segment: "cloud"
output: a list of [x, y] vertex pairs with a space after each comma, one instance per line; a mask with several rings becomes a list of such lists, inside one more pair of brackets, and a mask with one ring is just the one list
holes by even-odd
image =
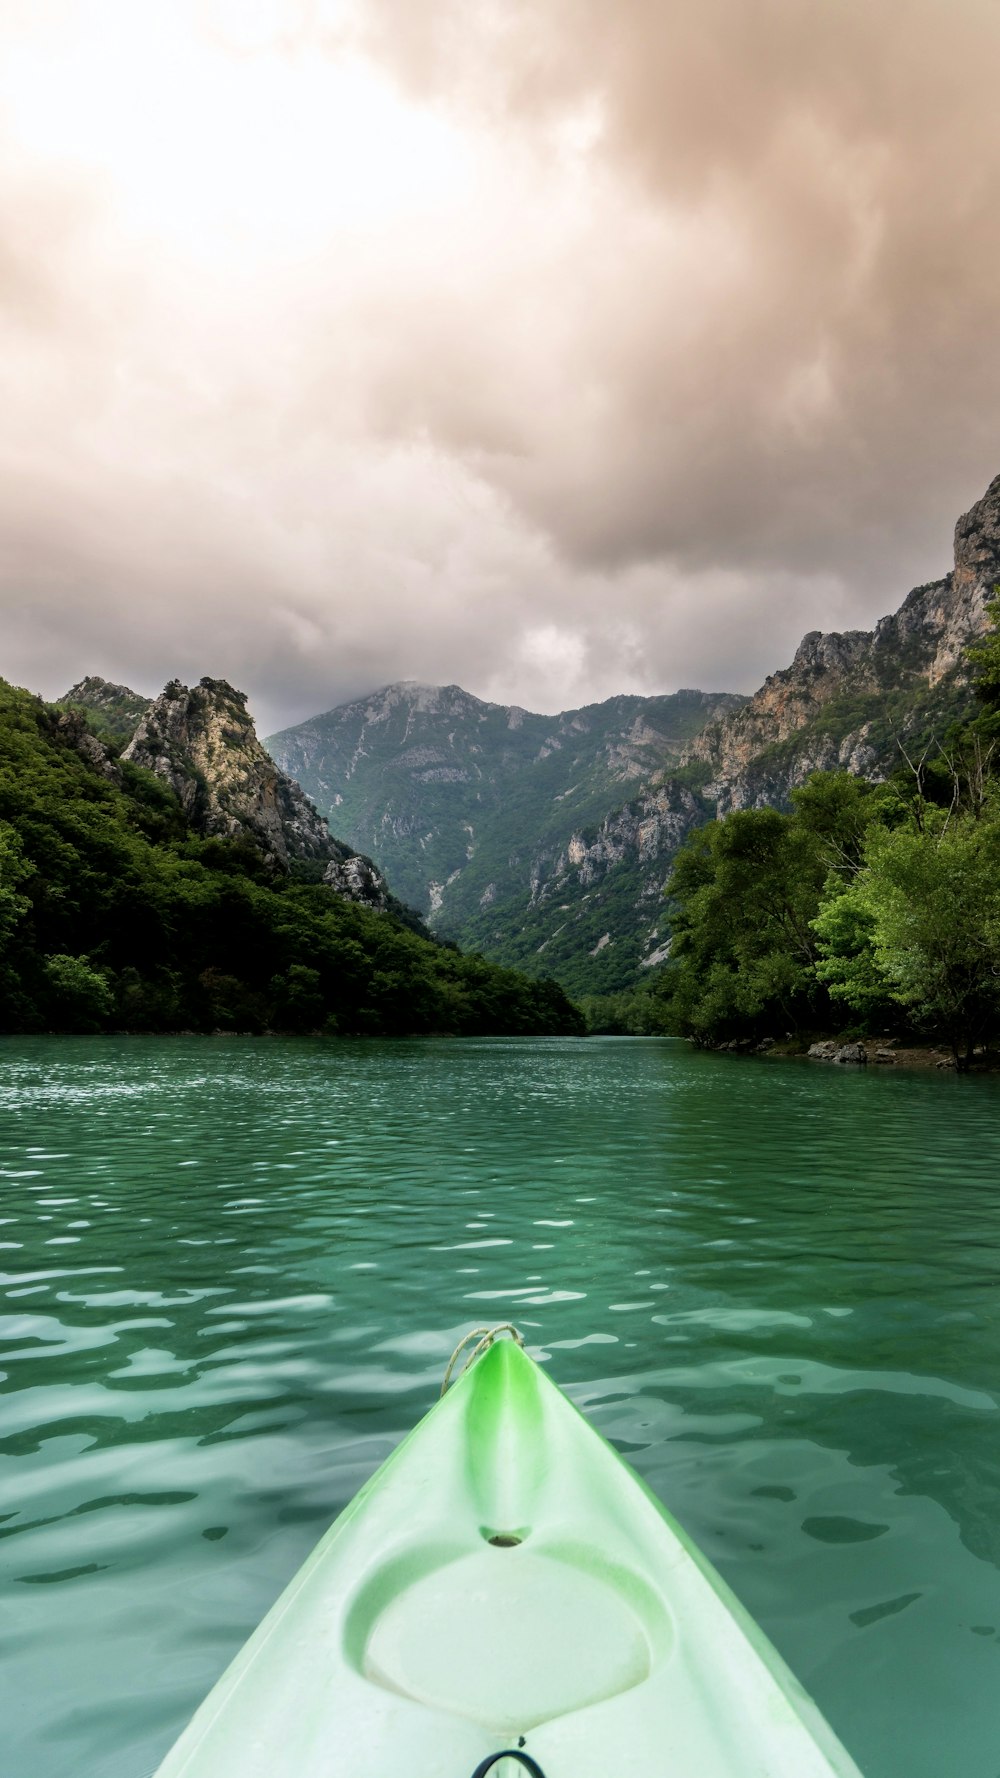
[[265, 729], [406, 675], [552, 709], [624, 689], [753, 688], [809, 628], [868, 623], [949, 562], [951, 525], [998, 469], [1000, 238], [994, 224], [1000, 142], [991, 88], [1000, 17], [984, 0], [804, 8], [799, 1], [565, 0], [203, 0], [36, 0], [4, 10], [0, 83], [0, 596], [8, 644], [0, 670], [54, 693], [87, 670], [154, 688], [170, 675], [224, 674], [248, 688]]
[[[994, 321], [1000, 242], [993, 223], [1000, 159], [991, 70], [1000, 46], [1000, 15], [984, 3], [804, 7], [796, 0], [709, 0], [699, 7], [634, 0], [608, 8], [585, 0], [470, 8], [464, 1], [419, 10], [388, 0], [369, 14], [378, 48], [424, 96], [497, 117], [514, 141], [551, 142], [556, 124], [589, 105], [603, 122], [590, 156], [587, 227], [548, 286], [540, 328], [556, 374], [538, 379], [520, 451], [506, 464], [492, 453], [491, 474], [576, 558], [616, 563], [658, 553], [680, 562], [828, 569], [871, 577], [920, 548], [943, 558], [941, 524], [995, 469], [1000, 357]], [[494, 376], [480, 380], [483, 452], [495, 428]], [[426, 391], [423, 412], [434, 430], [452, 436], [452, 415]], [[505, 343], [503, 329], [483, 347], [494, 364]]]

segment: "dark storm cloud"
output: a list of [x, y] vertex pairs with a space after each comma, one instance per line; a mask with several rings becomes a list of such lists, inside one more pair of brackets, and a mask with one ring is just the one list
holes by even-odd
[[992, 88], [1000, 41], [1000, 12], [978, 0], [813, 6], [793, 0], [502, 0], [359, 0], [147, 0], [11, 0], [0, 42], [0, 595], [7, 639], [0, 670], [53, 694], [88, 670], [154, 689], [169, 675], [223, 674], [248, 687], [265, 729], [401, 676], [458, 681], [481, 693], [550, 709], [623, 689], [665, 689], [682, 683], [750, 689], [812, 628], [868, 623], [949, 562], [952, 523], [1000, 467], [999, 138]]

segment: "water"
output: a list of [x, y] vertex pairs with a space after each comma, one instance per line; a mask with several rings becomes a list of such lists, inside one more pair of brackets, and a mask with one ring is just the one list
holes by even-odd
[[330, 1520], [433, 1400], [451, 1347], [472, 1323], [515, 1319], [556, 1377], [682, 1520], [802, 1677], [870, 1778], [996, 1778], [1000, 1770], [1000, 1082], [703, 1056], [661, 1040], [340, 1043], [224, 1039], [36, 1040], [0, 1045], [0, 1262], [5, 1266], [0, 1449], [0, 1769], [13, 1778], [144, 1778]]

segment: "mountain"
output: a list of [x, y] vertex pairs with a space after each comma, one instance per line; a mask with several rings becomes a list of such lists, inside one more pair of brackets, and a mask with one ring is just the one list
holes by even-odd
[[462, 944], [532, 974], [550, 974], [575, 995], [613, 993], [632, 986], [667, 956], [668, 909], [662, 893], [672, 859], [690, 830], [711, 818], [711, 805], [692, 787], [667, 775], [594, 823], [573, 833], [566, 844], [534, 854], [529, 893], [502, 901], [485, 894], [478, 910], [461, 925]]
[[[609, 923], [621, 927], [620, 913], [603, 909], [597, 880], [620, 845], [616, 836], [599, 832], [606, 815], [667, 763], [679, 761], [686, 743], [709, 718], [740, 705], [740, 696], [687, 690], [656, 697], [623, 696], [551, 717], [479, 700], [457, 686], [435, 687], [411, 681], [395, 684], [269, 738], [266, 744], [281, 767], [293, 775], [350, 840], [376, 858], [398, 893], [424, 913], [438, 932], [537, 973], [552, 972], [580, 987], [597, 980], [612, 987], [633, 979], [643, 953], [655, 948], [659, 901], [626, 947], [622, 933], [600, 946]], [[701, 811], [681, 792], [642, 815], [648, 853], [670, 834], [672, 846]], [[587, 902], [584, 921], [568, 946], [554, 941], [553, 896], [574, 893], [578, 881]], [[581, 971], [565, 970], [570, 949], [586, 959]], [[585, 855], [595, 848], [592, 871]]]
[[607, 992], [639, 982], [666, 956], [667, 922], [662, 892], [675, 852], [692, 828], [735, 807], [787, 807], [791, 791], [816, 770], [848, 770], [876, 780], [970, 711], [974, 700], [963, 651], [987, 625], [986, 602], [1000, 578], [1000, 476], [956, 525], [954, 569], [942, 579], [919, 586], [871, 631], [809, 633], [788, 667], [772, 675], [752, 698], [684, 692], [656, 699], [620, 698], [550, 719], [480, 701], [457, 689], [398, 684], [276, 735], [266, 744], [355, 843], [369, 851], [439, 931], [532, 973], [550, 972], [572, 992]]
[[364, 888], [373, 868], [335, 842], [296, 786], [289, 786], [257, 743], [241, 696], [224, 682], [208, 680], [190, 691], [174, 681], [151, 707], [123, 754], [93, 733], [80, 709], [53, 706], [0, 680], [0, 1031], [288, 1031], [390, 1035], [419, 1032], [540, 1033], [579, 1031], [582, 1021], [555, 983], [530, 980], [438, 943], [386, 895], [376, 910]]
[[[631, 803], [608, 814], [597, 833], [576, 835], [561, 874], [551, 940], [541, 952], [553, 974], [579, 993], [626, 985], [621, 966], [632, 962], [636, 934], [644, 930], [645, 947], [632, 981], [667, 956], [669, 923], [661, 892], [677, 847], [695, 825], [734, 809], [752, 807], [789, 808], [791, 792], [817, 770], [848, 771], [877, 782], [944, 736], [949, 726], [970, 714], [976, 706], [965, 650], [989, 624], [986, 604], [1000, 580], [1000, 483], [998, 476], [981, 499], [956, 522], [952, 573], [911, 590], [897, 611], [881, 620], [872, 631], [811, 632], [803, 639], [790, 666], [772, 675], [752, 698], [705, 725], [683, 751], [679, 770], [670, 769], [641, 790]], [[520, 947], [531, 921], [516, 934], [497, 936], [484, 950], [531, 967]], [[591, 952], [595, 912], [608, 920], [603, 951]], [[674, 818], [666, 825], [655, 818], [665, 802]], [[536, 932], [551, 912], [542, 905], [535, 913]]]
[[[483, 950], [530, 969], [523, 942], [540, 935], [535, 956], [576, 993], [626, 986], [629, 966], [633, 983], [667, 956], [669, 922], [661, 891], [677, 848], [694, 826], [736, 808], [790, 806], [790, 792], [817, 771], [848, 771], [877, 782], [944, 736], [950, 725], [972, 713], [976, 703], [964, 650], [988, 627], [986, 605], [1000, 580], [1000, 480], [997, 476], [984, 496], [956, 524], [952, 573], [912, 590], [895, 613], [882, 619], [872, 631], [812, 632], [804, 638], [790, 666], [772, 675], [751, 699], [706, 725], [683, 751], [679, 770], [669, 769], [622, 807], [609, 812], [597, 831], [578, 834], [534, 912], [515, 932], [495, 933]], [[606, 919], [607, 927], [591, 950], [596, 930]], [[465, 929], [465, 943], [477, 942], [475, 930]], [[644, 946], [635, 969], [636, 936]]]
[[323, 880], [341, 896], [379, 909], [391, 906], [412, 924], [413, 913], [392, 895], [383, 877], [371, 861], [334, 836], [297, 783], [280, 770], [258, 740], [245, 695], [225, 681], [204, 677], [193, 690], [172, 679], [157, 699], [148, 699], [126, 687], [90, 674], [57, 701], [59, 725], [78, 751], [106, 777], [121, 782], [118, 757], [155, 774], [177, 797], [190, 828], [202, 835], [240, 840], [258, 849], [271, 867]]
[[846, 769], [877, 780], [896, 765], [909, 738], [938, 732], [969, 710], [974, 702], [964, 652], [988, 622], [984, 606], [1000, 576], [1000, 480], [997, 476], [981, 500], [956, 522], [953, 569], [945, 578], [912, 589], [897, 612], [882, 619], [873, 630], [806, 634], [790, 666], [772, 675], [742, 709], [708, 725], [686, 750], [683, 762], [704, 768], [705, 792], [715, 800], [719, 814], [744, 806], [784, 806], [792, 789], [816, 769]]
[[380, 907], [388, 905], [388, 886], [372, 864], [336, 838], [296, 782], [279, 769], [259, 741], [244, 696], [225, 681], [205, 677], [192, 690], [173, 679], [147, 709], [121, 757], [154, 773], [176, 793], [189, 824], [199, 833], [246, 841], [259, 848], [269, 862], [286, 870], [304, 862], [322, 867], [323, 879], [349, 898]]
[[76, 684], [58, 701], [59, 706], [78, 711], [86, 717], [94, 730], [118, 740], [126, 740], [131, 736], [149, 708], [150, 700], [126, 686], [108, 681], [99, 676], [89, 675]]

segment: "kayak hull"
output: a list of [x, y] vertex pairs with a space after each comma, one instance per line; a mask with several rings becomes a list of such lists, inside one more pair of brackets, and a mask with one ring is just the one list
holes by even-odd
[[[676, 1523], [538, 1366], [511, 1341], [496, 1341], [410, 1434], [333, 1525], [206, 1700], [159, 1770], [158, 1778], [466, 1778], [504, 1748], [522, 1751], [549, 1778], [858, 1778], [857, 1768], [777, 1653]], [[521, 1778], [529, 1768], [511, 1756], [490, 1767], [491, 1778]]]

